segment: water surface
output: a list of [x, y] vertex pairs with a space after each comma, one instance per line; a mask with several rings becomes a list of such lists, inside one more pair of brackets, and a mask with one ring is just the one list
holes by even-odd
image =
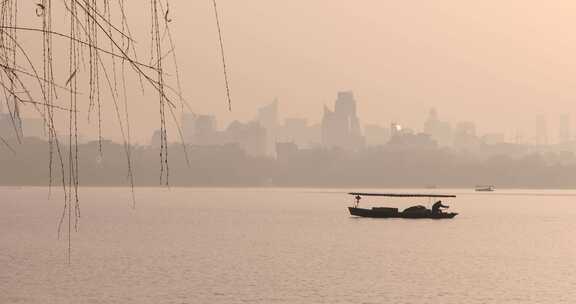
[[[458, 194], [458, 199], [445, 201], [460, 215], [452, 220], [369, 219], [349, 217], [346, 207], [352, 203], [342, 190], [284, 189], [136, 189], [137, 206], [134, 211], [130, 206], [130, 190], [121, 188], [81, 188], [82, 215], [79, 232], [72, 235], [72, 260], [69, 266], [66, 257], [67, 241], [57, 239], [57, 225], [63, 202], [56, 195], [48, 201], [46, 188], [0, 188], [0, 303], [519, 303], [576, 303], [576, 192], [554, 190], [540, 191], [512, 190], [482, 193], [464, 190], [425, 190]], [[414, 199], [384, 200], [363, 198], [364, 205], [393, 205], [402, 208], [415, 204]]]

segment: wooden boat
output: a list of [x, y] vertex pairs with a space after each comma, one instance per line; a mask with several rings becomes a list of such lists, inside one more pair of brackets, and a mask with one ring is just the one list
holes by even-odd
[[[445, 212], [434, 214], [430, 211], [429, 213], [425, 214], [413, 214], [409, 213], [399, 212], [397, 208], [383, 208], [375, 207], [371, 209], [360, 208], [354, 207], [348, 207], [350, 214], [355, 216], [377, 218], [403, 218], [416, 219], [421, 218], [440, 219], [451, 218], [455, 217], [459, 213], [443, 213]], [[396, 212], [383, 212], [377, 209], [396, 209]]]
[[451, 213], [441, 212], [433, 212], [429, 209], [423, 206], [414, 206], [401, 211], [397, 208], [385, 207], [373, 207], [370, 209], [358, 207], [360, 200], [362, 196], [398, 197], [408, 197], [433, 198], [453, 198], [457, 196], [453, 195], [429, 194], [406, 194], [388, 193], [384, 194], [378, 193], [364, 193], [352, 192], [348, 194], [355, 196], [356, 201], [354, 207], [348, 207], [350, 214], [354, 216], [376, 218], [395, 218], [418, 219], [422, 219], [426, 218], [431, 219], [450, 219], [455, 217], [459, 213], [449, 212]]
[[495, 191], [495, 187], [492, 185], [479, 185], [475, 187], [475, 191], [480, 192], [491, 192]]

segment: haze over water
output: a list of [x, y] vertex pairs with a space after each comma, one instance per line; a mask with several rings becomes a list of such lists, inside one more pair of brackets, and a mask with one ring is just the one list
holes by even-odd
[[[345, 190], [299, 189], [137, 189], [137, 209], [130, 209], [130, 190], [123, 188], [82, 188], [82, 215], [79, 233], [73, 233], [71, 266], [66, 261], [67, 240], [57, 240], [56, 228], [62, 202], [58, 195], [47, 201], [47, 188], [0, 188], [0, 303], [574, 303], [576, 297], [576, 241], [574, 237], [576, 209], [576, 191], [499, 190], [494, 193], [477, 193], [467, 190], [419, 190], [458, 194], [457, 199], [445, 201], [458, 215], [453, 221], [352, 218], [345, 208], [352, 203]], [[363, 206], [388, 205], [403, 208], [419, 203], [411, 199], [385, 200], [364, 198]]]

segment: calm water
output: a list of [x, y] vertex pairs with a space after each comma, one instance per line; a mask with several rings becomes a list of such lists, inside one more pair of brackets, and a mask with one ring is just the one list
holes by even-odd
[[[347, 213], [348, 197], [338, 190], [257, 190], [235, 189], [208, 190], [188, 189], [137, 189], [137, 209], [130, 209], [130, 191], [126, 189], [81, 189], [82, 216], [79, 233], [73, 234], [72, 264], [68, 266], [66, 258], [67, 241], [57, 239], [56, 229], [62, 202], [57, 197], [47, 201], [47, 190], [42, 188], [0, 188], [0, 303], [515, 303], [576, 303], [576, 192], [511, 190], [492, 193], [477, 193], [461, 190], [445, 191], [458, 194], [458, 199], [448, 202], [460, 215], [451, 221], [351, 218]], [[399, 208], [413, 205], [405, 200], [396, 204]], [[375, 201], [383, 206], [387, 201]]]

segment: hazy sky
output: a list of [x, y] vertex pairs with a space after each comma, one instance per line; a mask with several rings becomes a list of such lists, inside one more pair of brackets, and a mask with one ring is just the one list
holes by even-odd
[[[465, 1], [385, 1], [243, 0], [218, 0], [230, 77], [234, 111], [228, 113], [213, 9], [209, 0], [195, 1], [173, 0], [169, 3], [173, 31], [185, 96], [197, 113], [216, 114], [222, 125], [234, 119], [250, 120], [258, 107], [278, 98], [283, 117], [304, 116], [315, 122], [321, 118], [323, 104], [333, 105], [337, 90], [353, 90], [357, 96], [359, 113], [363, 123], [379, 123], [385, 126], [394, 120], [420, 130], [430, 107], [435, 106], [442, 117], [450, 121], [463, 120], [476, 121], [481, 132], [502, 130], [511, 133], [519, 127], [528, 134], [537, 114], [547, 114], [550, 136], [557, 134], [555, 121], [560, 113], [574, 114], [576, 93], [576, 1], [515, 1], [505, 0]], [[138, 141], [147, 141], [157, 121], [157, 102], [150, 94], [143, 97], [136, 89], [131, 98], [143, 100], [131, 109], [132, 131]], [[129, 0], [130, 20], [141, 49], [147, 50], [149, 4], [141, 5], [142, 1]], [[112, 137], [115, 127], [111, 122], [105, 129], [105, 136]]]

